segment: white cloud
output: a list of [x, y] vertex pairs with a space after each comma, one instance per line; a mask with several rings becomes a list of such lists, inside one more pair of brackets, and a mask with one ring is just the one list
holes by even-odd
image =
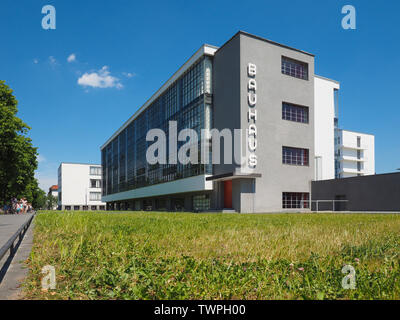
[[111, 75], [109, 70], [107, 66], [103, 66], [99, 71], [90, 73], [84, 73], [78, 80], [78, 84], [85, 87], [104, 88], [110, 88], [114, 87], [120, 89], [124, 86], [121, 84], [119, 79]]
[[36, 64], [40, 63], [39, 62], [39, 60], [35, 58], [34, 60], [33, 58], [33, 63]]
[[70, 63], [76, 61], [76, 55], [73, 53], [69, 55], [67, 59], [68, 62]]
[[49, 63], [52, 67], [56, 67], [54, 66], [58, 65], [58, 63], [56, 59], [52, 56], [49, 56], [48, 61], [49, 59]]
[[122, 73], [125, 77], [130, 78], [136, 75], [133, 73], [128, 72], [124, 72]]

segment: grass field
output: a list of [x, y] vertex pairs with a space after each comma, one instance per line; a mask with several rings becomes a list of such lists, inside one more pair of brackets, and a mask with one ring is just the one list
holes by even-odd
[[[36, 216], [34, 235], [34, 245], [29, 262], [30, 274], [24, 285], [27, 299], [400, 299], [400, 215], [342, 214], [279, 214], [257, 215], [131, 212], [133, 213], [91, 213], [87, 212], [59, 213], [43, 212]], [[41, 288], [41, 268], [47, 264], [56, 268], [57, 289], [44, 292]], [[356, 270], [356, 290], [342, 289], [342, 266], [351, 264]]]

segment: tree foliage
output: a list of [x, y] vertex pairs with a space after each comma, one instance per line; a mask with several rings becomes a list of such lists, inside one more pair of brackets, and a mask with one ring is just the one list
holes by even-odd
[[32, 141], [27, 135], [30, 127], [16, 116], [18, 111], [17, 106], [18, 103], [12, 91], [5, 83], [5, 81], [0, 81], [0, 203], [4, 203], [9, 201], [11, 197], [26, 197], [29, 202], [36, 204], [41, 201], [42, 193], [45, 195], [44, 191], [39, 189], [37, 181], [33, 175], [38, 166], [37, 157], [37, 148], [33, 146]]
[[46, 201], [46, 206], [48, 210], [52, 210], [56, 207], [58, 202], [58, 198], [49, 193], [47, 196]]

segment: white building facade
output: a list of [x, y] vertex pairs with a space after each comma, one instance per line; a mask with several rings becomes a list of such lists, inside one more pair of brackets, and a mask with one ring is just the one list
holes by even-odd
[[315, 107], [314, 111], [315, 123], [315, 180], [326, 180], [335, 178], [335, 125], [337, 122], [337, 116], [338, 92], [340, 88], [340, 84], [336, 81], [321, 77], [316, 75], [314, 78], [315, 94]]
[[373, 135], [340, 129], [338, 126], [339, 121], [338, 116], [338, 98], [340, 87], [339, 82], [318, 76], [315, 76], [314, 80], [315, 92], [315, 107], [314, 111], [315, 121], [315, 180], [317, 181], [375, 174], [375, 139]]
[[335, 129], [335, 178], [342, 178], [360, 176], [371, 175], [375, 175], [375, 156], [374, 152], [375, 146], [375, 139], [373, 135], [362, 133], [339, 129]]
[[61, 163], [58, 170], [58, 210], [105, 210], [105, 203], [101, 202], [101, 182], [102, 176], [101, 165], [93, 164]]

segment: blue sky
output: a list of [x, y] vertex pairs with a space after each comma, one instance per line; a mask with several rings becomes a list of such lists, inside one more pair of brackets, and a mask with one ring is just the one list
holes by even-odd
[[[338, 0], [236, 1], [215, 0], [147, 1], [120, 0], [108, 1], [81, 1], [1, 0], [0, 5], [0, 78], [13, 88], [19, 103], [19, 116], [32, 127], [30, 134], [35, 145], [39, 147], [40, 161], [37, 175], [44, 190], [57, 182], [57, 169], [60, 162], [100, 163], [100, 146], [204, 43], [220, 46], [239, 30], [245, 31], [313, 53], [316, 57], [316, 74], [340, 81], [340, 126], [349, 130], [376, 134], [376, 173], [392, 172], [400, 167], [400, 132], [398, 126], [400, 115], [400, 103], [398, 98], [400, 59], [399, 22], [400, 2], [394, 0], [342, 1]], [[341, 28], [341, 8], [348, 3], [356, 7], [357, 13], [357, 30], [345, 30]], [[41, 28], [42, 6], [50, 4], [56, 7], [56, 30], [45, 30]], [[76, 58], [66, 61], [73, 53]]]

